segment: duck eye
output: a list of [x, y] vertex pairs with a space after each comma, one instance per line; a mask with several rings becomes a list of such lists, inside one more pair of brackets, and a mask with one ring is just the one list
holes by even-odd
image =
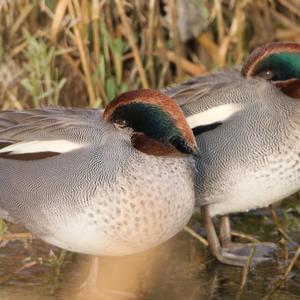
[[128, 126], [128, 122], [127, 121], [123, 119], [122, 120], [120, 119], [116, 119], [118, 120], [114, 120], [113, 124], [114, 123], [116, 127], [121, 128], [129, 127]]
[[274, 77], [274, 73], [272, 71], [268, 70], [266, 71], [262, 71], [256, 75], [258, 76], [256, 77], [259, 77], [266, 80], [272, 80]]

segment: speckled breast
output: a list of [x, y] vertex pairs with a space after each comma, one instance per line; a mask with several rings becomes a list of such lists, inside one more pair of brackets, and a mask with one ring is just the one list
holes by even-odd
[[89, 201], [90, 205], [81, 212], [68, 217], [64, 224], [58, 224], [55, 234], [47, 237], [48, 242], [69, 250], [98, 255], [126, 255], [145, 250], [155, 246], [169, 239], [181, 230], [188, 221], [192, 214], [195, 200], [192, 161], [189, 157], [177, 158], [156, 157], [149, 155], [143, 155], [143, 159], [138, 160], [130, 166], [126, 174], [117, 178], [115, 183], [99, 187], [95, 191], [93, 198]]

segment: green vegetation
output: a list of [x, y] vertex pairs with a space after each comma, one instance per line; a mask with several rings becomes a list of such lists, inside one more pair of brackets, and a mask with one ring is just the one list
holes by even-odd
[[1, 218], [0, 220], [0, 236], [4, 234], [5, 233], [7, 229], [7, 225], [5, 223]]
[[27, 0], [9, 1], [5, 0], [0, 3], [0, 105], [2, 109], [15, 108], [19, 109], [47, 104], [74, 106], [103, 106], [116, 95], [129, 89], [153, 87], [161, 87], [192, 76], [199, 75], [211, 70], [241, 63], [246, 55], [255, 47], [266, 42], [278, 40], [287, 40], [300, 41], [299, 16], [300, 6], [299, 1], [273, 0], [244, 0], [232, 1], [226, 0], [154, 1], [113, 1], [63, 0], [31, 1]]

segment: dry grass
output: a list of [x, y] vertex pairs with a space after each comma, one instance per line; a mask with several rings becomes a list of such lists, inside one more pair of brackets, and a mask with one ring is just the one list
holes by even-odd
[[129, 1], [119, 0], [64, 0], [58, 1], [50, 0], [38, 1], [20, 0], [16, 1], [0, 0], [0, 105], [2, 109], [15, 108], [19, 109], [44, 104], [58, 104], [72, 106], [103, 106], [117, 94], [126, 90], [144, 87], [162, 87], [168, 84], [218, 68], [241, 63], [249, 51], [262, 43], [278, 40], [291, 40], [300, 42], [300, 5], [298, 0], [193, 0], [187, 1], [181, 0], [133, 0]]

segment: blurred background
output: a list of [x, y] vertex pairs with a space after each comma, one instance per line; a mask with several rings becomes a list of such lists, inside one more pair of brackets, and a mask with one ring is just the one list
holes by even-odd
[[[249, 52], [258, 46], [271, 41], [289, 41], [300, 42], [300, 0], [117, 0], [46, 0], [42, 1], [16, 0], [0, 0], [0, 109], [21, 109], [43, 105], [56, 105], [90, 107], [103, 107], [118, 94], [127, 90], [152, 87], [158, 88], [215, 70], [240, 65]], [[233, 216], [233, 228], [248, 233], [263, 241], [275, 241], [291, 252], [281, 252], [281, 261], [252, 270], [245, 285], [241, 282], [242, 270], [217, 264], [209, 255], [205, 246], [187, 233], [182, 233], [167, 243], [152, 251], [135, 256], [115, 259], [103, 258], [101, 284], [108, 287], [134, 291], [140, 299], [266, 299], [273, 296], [277, 299], [300, 299], [299, 276], [296, 269], [289, 274], [290, 281], [280, 285], [276, 291], [272, 290], [284, 272], [289, 257], [293, 256], [296, 246], [300, 241], [300, 206], [297, 194], [276, 209], [281, 223], [293, 241], [293, 248], [278, 232], [269, 209], [244, 215]], [[26, 233], [19, 235], [24, 229], [0, 221], [0, 299], [69, 299], [87, 273], [89, 262], [88, 257], [65, 252], [36, 240], [32, 241]], [[201, 234], [202, 226], [195, 217], [190, 225]]]
[[283, 40], [300, 41], [300, 0], [133, 0], [129, 1], [87, 0], [52, 0], [36, 1], [18, 0], [14, 1], [0, 0], [0, 105], [2, 109], [19, 108], [44, 104], [58, 104], [72, 106], [103, 106], [119, 93], [131, 89], [153, 87], [157, 88], [217, 69], [241, 64], [246, 55], [254, 48], [266, 42]]

